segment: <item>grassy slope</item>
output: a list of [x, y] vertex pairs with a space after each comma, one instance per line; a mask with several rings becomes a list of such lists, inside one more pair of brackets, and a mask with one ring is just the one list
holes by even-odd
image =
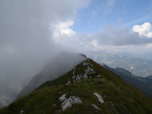
[[[107, 70], [99, 65], [93, 61], [89, 59], [86, 60], [90, 63], [94, 65], [92, 67], [96, 72], [96, 74], [91, 74], [92, 78], [79, 80], [81, 81], [72, 82], [73, 71], [71, 71], [62, 76], [55, 80], [51, 81], [49, 81], [43, 84], [30, 94], [17, 100], [17, 101], [11, 104], [7, 107], [5, 107], [0, 110], [0, 114], [20, 114], [18, 113], [22, 110], [26, 111], [22, 114], [54, 114], [58, 113], [67, 114], [86, 114], [91, 113], [98, 114], [102, 113], [107, 114], [113, 114], [117, 113], [126, 114], [143, 114], [147, 113], [148, 114], [152, 114], [152, 100], [145, 95], [128, 84], [126, 83], [121, 79], [113, 73]], [[60, 107], [62, 102], [58, 100], [61, 95], [65, 94], [66, 93], [67, 93], [66, 97], [72, 96], [76, 96], [80, 97], [83, 103], [81, 104], [74, 104], [71, 106], [73, 107], [61, 112]], [[75, 75], [80, 74], [84, 74], [84, 69], [87, 69], [87, 66], [83, 66], [81, 62], [80, 64], [76, 66], [76, 70]], [[103, 98], [105, 102], [101, 104], [98, 100], [96, 96], [93, 95], [93, 92], [97, 92], [102, 95]], [[103, 110], [98, 110], [90, 105], [95, 104]], [[68, 78], [70, 79], [72, 83], [68, 85], [65, 84], [68, 82]], [[99, 74], [104, 76], [98, 78], [96, 77]], [[55, 104], [56, 106], [52, 105]], [[113, 104], [114, 106], [111, 105]]]

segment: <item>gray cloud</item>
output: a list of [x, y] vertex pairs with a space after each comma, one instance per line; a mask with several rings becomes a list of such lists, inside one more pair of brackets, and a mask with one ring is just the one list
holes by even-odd
[[[56, 25], [62, 22], [66, 22], [73, 19], [76, 13], [80, 8], [87, 7], [91, 0], [79, 0], [75, 1], [69, 0], [59, 0], [55, 1], [51, 0], [25, 0], [27, 1], [15, 0], [12, 1], [8, 0], [0, 1], [0, 49], [0, 71], [7, 72], [8, 68], [11, 72], [18, 71], [24, 71], [24, 72], [17, 74], [25, 76], [34, 75], [29, 71], [33, 72], [39, 66], [41, 66], [49, 59], [53, 57], [63, 50], [69, 48], [73, 50], [75, 49], [79, 51], [85, 49], [91, 49], [96, 48], [93, 43], [93, 41], [96, 41], [97, 45], [109, 45], [116, 46], [131, 45], [135, 45], [151, 43], [152, 40], [147, 38], [142, 38], [136, 33], [131, 32], [130, 29], [123, 27], [119, 27], [112, 25], [105, 27], [100, 33], [96, 33], [89, 35], [85, 35], [82, 33], [77, 33], [69, 38], [67, 35], [63, 35], [58, 38], [63, 45], [59, 43], [54, 42], [52, 35]], [[110, 6], [114, 6], [112, 5], [116, 2], [109, 2]]]
[[105, 45], [118, 46], [133, 45], [142, 45], [152, 43], [152, 39], [150, 38], [144, 37], [140, 37], [138, 33], [133, 32], [128, 28], [120, 26], [122, 27], [119, 27], [115, 25], [111, 25], [107, 26], [104, 28], [103, 29], [100, 33], [95, 33], [89, 36], [93, 38], [93, 40], [96, 40], [99, 46], [100, 45]]
[[[6, 72], [7, 72], [7, 76], [11, 76], [16, 75], [24, 77], [26, 76], [30, 76], [38, 72], [39, 66], [43, 67], [44, 62], [58, 54], [60, 52], [66, 49], [60, 45], [55, 43], [51, 40], [52, 36], [52, 32], [54, 28], [55, 25], [59, 23], [64, 22], [70, 19], [73, 19], [78, 9], [85, 7], [90, 3], [90, 0], [76, 0], [78, 1], [70, 0], [56, 0], [58, 1], [50, 0], [28, 0], [24, 1], [20, 0], [4, 0], [0, 2], [0, 58], [0, 69], [3, 73], [2, 72], [1, 77], [2, 75], [6, 76]], [[14, 72], [19, 72], [18, 74], [12, 73]]]
[[[97, 33], [93, 33], [89, 35], [84, 35], [83, 33], [79, 33], [73, 34], [70, 36], [69, 36], [66, 34], [60, 34], [58, 38], [59, 42], [57, 42], [61, 45], [67, 46], [74, 49], [77, 49], [78, 51], [83, 50], [99, 50], [104, 48], [105, 49], [109, 49], [109, 46], [113, 46], [115, 49], [118, 48], [120, 49], [120, 46], [123, 46], [124, 49], [124, 46], [147, 46], [147, 44], [151, 44], [152, 42], [152, 38], [144, 37], [140, 37], [138, 33], [131, 31], [131, 29], [121, 26], [116, 25], [112, 24], [114, 25], [109, 25], [103, 28], [102, 31]], [[132, 49], [135, 50], [135, 49], [136, 48]]]
[[[64, 35], [60, 36], [60, 39], [62, 39], [64, 43], [72, 48], [76, 48], [78, 50], [99, 50], [103, 48], [103, 46], [105, 50], [106, 46], [108, 50], [109, 48], [109, 46], [114, 46], [116, 50], [116, 48], [120, 48], [120, 46], [145, 46], [152, 43], [152, 38], [144, 37], [140, 37], [138, 33], [132, 31], [128, 28], [122, 26], [114, 25], [109, 25], [105, 27], [104, 27], [101, 32], [95, 33], [93, 33], [89, 35], [85, 35], [82, 33], [78, 33], [76, 34], [71, 37], [65, 36]], [[136, 49], [131, 49], [134, 50]]]

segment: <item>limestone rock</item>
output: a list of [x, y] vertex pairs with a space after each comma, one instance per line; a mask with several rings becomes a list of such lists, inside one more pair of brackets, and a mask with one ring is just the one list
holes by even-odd
[[101, 110], [101, 108], [100, 108], [94, 104], [91, 105], [96, 109]]
[[104, 103], [104, 101], [101, 95], [96, 92], [92, 93], [97, 97], [100, 103]]

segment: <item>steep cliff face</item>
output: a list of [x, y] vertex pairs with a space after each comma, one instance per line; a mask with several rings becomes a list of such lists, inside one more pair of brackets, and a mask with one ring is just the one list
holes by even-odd
[[87, 58], [83, 55], [79, 54], [73, 54], [68, 52], [64, 52], [60, 54], [46, 63], [46, 64], [40, 73], [33, 77], [27, 86], [23, 88], [19, 94], [18, 94], [17, 98], [27, 95], [39, 86], [45, 82], [48, 81], [55, 79], [71, 70], [72, 68]]

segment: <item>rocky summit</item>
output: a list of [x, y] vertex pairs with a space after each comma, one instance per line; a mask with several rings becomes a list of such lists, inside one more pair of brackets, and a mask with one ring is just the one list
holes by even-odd
[[7, 107], [0, 109], [0, 114], [91, 114], [89, 113], [96, 114], [152, 114], [152, 100], [148, 97], [122, 80], [122, 79], [112, 72], [106, 69], [92, 60], [87, 58], [74, 67], [69, 71], [62, 75], [57, 78], [50, 81], [46, 81], [29, 94], [25, 96], [21, 97]]

